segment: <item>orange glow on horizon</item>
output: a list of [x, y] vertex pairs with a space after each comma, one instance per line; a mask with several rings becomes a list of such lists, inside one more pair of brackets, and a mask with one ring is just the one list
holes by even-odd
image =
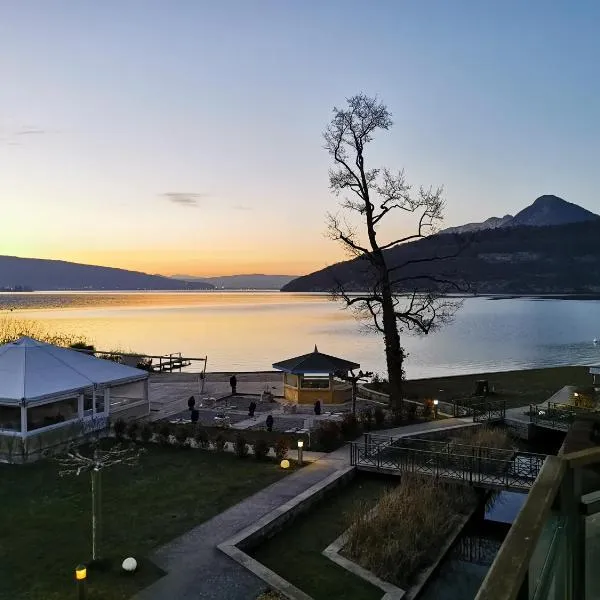
[[106, 252], [84, 250], [72, 252], [20, 252], [14, 254], [23, 258], [34, 258], [65, 261], [90, 265], [116, 268], [172, 277], [179, 275], [198, 277], [212, 277], [249, 274], [282, 275], [301, 276], [321, 269], [344, 258], [339, 256], [301, 257], [290, 257], [287, 261], [283, 252], [266, 260], [255, 259], [251, 256], [246, 256], [237, 261], [234, 257], [211, 257], [207, 259], [197, 256], [191, 256], [184, 251], [182, 256], [172, 256], [179, 253], [166, 251], [146, 252], [142, 251]]

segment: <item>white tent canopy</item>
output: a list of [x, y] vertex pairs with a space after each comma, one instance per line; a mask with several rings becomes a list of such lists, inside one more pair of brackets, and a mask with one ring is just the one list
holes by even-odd
[[61, 396], [95, 386], [117, 385], [146, 379], [149, 374], [145, 371], [94, 357], [81, 352], [41, 342], [28, 337], [22, 337], [16, 341], [0, 346], [0, 404], [22, 405]]

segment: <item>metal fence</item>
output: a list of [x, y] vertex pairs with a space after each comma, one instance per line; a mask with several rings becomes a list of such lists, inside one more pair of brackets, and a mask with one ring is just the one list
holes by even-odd
[[567, 431], [576, 418], [580, 415], [590, 414], [597, 411], [591, 408], [579, 407], [570, 404], [552, 403], [550, 402], [545, 405], [531, 405], [529, 410], [530, 422], [540, 427], [563, 431]]
[[359, 469], [400, 473], [411, 473], [460, 482], [467, 484], [491, 488], [526, 490], [533, 484], [543, 464], [546, 456], [502, 449], [473, 446], [415, 438], [379, 439], [373, 436], [366, 435], [363, 441], [350, 444], [351, 464]]
[[506, 402], [502, 400], [486, 400], [474, 403], [457, 401], [453, 402], [453, 417], [473, 417], [474, 422], [485, 422], [500, 421], [504, 420], [506, 412]]

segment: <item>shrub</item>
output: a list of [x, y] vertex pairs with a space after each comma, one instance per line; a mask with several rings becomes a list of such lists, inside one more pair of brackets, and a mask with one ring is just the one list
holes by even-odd
[[187, 445], [189, 436], [189, 430], [184, 426], [180, 425], [175, 428], [174, 436], [176, 441], [181, 447], [185, 447]]
[[430, 398], [424, 402], [423, 409], [423, 417], [428, 418], [432, 416], [433, 412], [433, 402]]
[[383, 410], [380, 406], [376, 406], [374, 410], [373, 417], [374, 415], [375, 424], [377, 428], [381, 428], [384, 424], [385, 420], [385, 414]]
[[288, 454], [289, 448], [288, 444], [286, 440], [282, 438], [277, 440], [274, 449], [275, 455], [278, 461], [280, 461], [286, 458]]
[[137, 438], [139, 430], [139, 425], [136, 421], [132, 421], [128, 424], [127, 429], [127, 434], [130, 440], [134, 442], [138, 439]]
[[120, 440], [122, 439], [125, 433], [127, 426], [126, 422], [121, 418], [120, 418], [115, 421], [115, 422], [113, 427], [116, 438]]
[[340, 426], [341, 434], [344, 440], [353, 440], [360, 435], [360, 429], [358, 421], [355, 415], [351, 413], [347, 413], [344, 417]]
[[199, 448], [204, 449], [210, 449], [210, 444], [209, 437], [205, 429], [199, 427], [196, 431], [194, 438], [196, 443]]
[[442, 546], [460, 518], [460, 513], [465, 513], [477, 503], [477, 496], [471, 488], [457, 485], [451, 486], [432, 479], [403, 476], [401, 484], [385, 493], [378, 504], [376, 511], [372, 511], [372, 506], [364, 502], [359, 504], [350, 516], [348, 541], [346, 547], [349, 556], [365, 568], [373, 572], [379, 577], [396, 585], [406, 588], [414, 574], [428, 564], [431, 557]]
[[324, 451], [329, 452], [334, 450], [339, 446], [341, 439], [341, 432], [340, 427], [336, 422], [330, 421], [324, 421], [316, 431], [315, 435], [317, 443]]
[[396, 426], [400, 426], [405, 424], [405, 418], [403, 413], [402, 410], [396, 408], [391, 412], [391, 417], [392, 425]]
[[416, 420], [417, 416], [417, 405], [411, 402], [407, 404], [406, 413], [407, 415], [407, 420], [412, 421]]
[[255, 441], [253, 445], [254, 457], [258, 460], [262, 460], [266, 459], [270, 449], [270, 444], [265, 440], [260, 438]]
[[513, 449], [513, 443], [509, 435], [505, 429], [495, 428], [487, 426], [477, 426], [464, 429], [459, 433], [457, 441], [462, 444], [489, 448], [506, 449]]
[[158, 437], [161, 444], [166, 445], [170, 444], [171, 428], [168, 423], [164, 423], [159, 426], [158, 432]]
[[148, 423], [144, 423], [141, 429], [140, 433], [140, 437], [143, 442], [146, 443], [150, 442], [152, 438], [153, 431], [151, 425]]
[[220, 434], [215, 438], [213, 443], [216, 451], [221, 452], [225, 451], [227, 447], [227, 443], [223, 436]]
[[370, 407], [362, 410], [360, 414], [361, 420], [362, 425], [366, 431], [371, 431], [373, 424], [373, 413]]
[[234, 443], [234, 447], [235, 453], [239, 458], [245, 458], [248, 454], [248, 446], [244, 437], [240, 434], [238, 434], [235, 439]]

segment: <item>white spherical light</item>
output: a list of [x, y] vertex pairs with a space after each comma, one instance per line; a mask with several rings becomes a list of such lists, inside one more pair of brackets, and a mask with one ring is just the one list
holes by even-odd
[[123, 570], [127, 571], [128, 572], [133, 572], [136, 570], [137, 566], [137, 561], [132, 557], [128, 557], [123, 561], [122, 566]]

